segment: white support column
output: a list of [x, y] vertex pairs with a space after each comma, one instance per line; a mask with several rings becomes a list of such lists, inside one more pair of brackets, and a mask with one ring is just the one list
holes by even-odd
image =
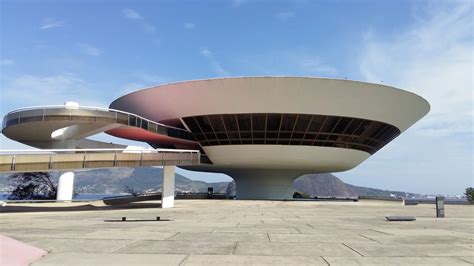
[[162, 195], [162, 208], [173, 208], [174, 206], [175, 184], [175, 166], [164, 166], [163, 169], [163, 174]]
[[57, 192], [57, 200], [66, 201], [71, 201], [73, 196], [74, 177], [74, 173], [72, 172], [67, 172], [62, 174], [59, 178]]

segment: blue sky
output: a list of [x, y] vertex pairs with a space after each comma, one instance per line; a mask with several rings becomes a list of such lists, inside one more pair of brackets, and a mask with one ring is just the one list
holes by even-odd
[[[167, 82], [228, 76], [307, 76], [343, 78], [393, 85], [419, 94], [431, 103], [431, 111], [429, 115], [355, 169], [336, 175], [351, 184], [413, 192], [459, 194], [468, 186], [474, 186], [473, 145], [474, 8], [471, 1], [249, 1], [242, 0], [226, 1], [9, 1], [2, 0], [0, 6], [0, 111], [2, 115], [15, 108], [34, 105], [60, 104], [71, 99], [83, 105], [106, 106], [118, 96], [144, 87]], [[211, 181], [229, 179], [222, 175], [211, 175], [182, 172], [190, 177]], [[1, 149], [25, 147], [1, 136], [0, 145]], [[98, 135], [97, 139], [110, 140], [106, 135]]]

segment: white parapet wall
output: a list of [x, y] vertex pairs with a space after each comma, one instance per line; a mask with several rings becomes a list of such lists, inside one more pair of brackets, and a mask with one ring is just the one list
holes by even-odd
[[175, 166], [164, 166], [163, 174], [162, 195], [162, 208], [172, 208], [174, 207], [175, 187]]
[[57, 193], [57, 200], [62, 201], [71, 201], [73, 196], [74, 178], [74, 173], [72, 172], [67, 172], [65, 173], [64, 173], [59, 177]]

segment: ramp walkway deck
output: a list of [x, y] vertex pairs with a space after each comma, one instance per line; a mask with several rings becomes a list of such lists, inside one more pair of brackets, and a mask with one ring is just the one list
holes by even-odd
[[185, 165], [198, 165], [200, 162], [200, 152], [197, 150], [185, 150], [167, 149], [145, 150], [115, 149], [57, 149], [55, 150], [0, 150], [0, 172], [26, 172], [45, 171], [66, 170], [83, 169], [100, 168], [123, 167], [169, 166], [174, 165], [184, 166]]

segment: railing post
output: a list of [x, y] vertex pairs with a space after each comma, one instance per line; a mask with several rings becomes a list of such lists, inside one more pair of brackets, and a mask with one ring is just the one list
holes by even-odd
[[86, 153], [84, 150], [83, 161], [83, 167], [85, 170], [86, 166]]
[[11, 170], [14, 171], [15, 171], [16, 156], [14, 154], [12, 158]]

